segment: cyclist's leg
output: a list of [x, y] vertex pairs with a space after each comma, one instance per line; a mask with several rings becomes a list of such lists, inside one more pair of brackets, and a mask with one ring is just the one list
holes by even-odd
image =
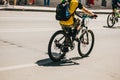
[[64, 30], [66, 34], [70, 34], [71, 32], [71, 27], [70, 26], [62, 25], [61, 26], [63, 30], [63, 32]]
[[116, 16], [116, 17], [120, 18], [120, 8], [118, 8], [115, 14]]
[[112, 5], [113, 13], [114, 18], [115, 17], [117, 18], [115, 18], [118, 23], [118, 21], [117, 17], [119, 17], [119, 13], [117, 11], [118, 7], [117, 3], [113, 3]]
[[120, 19], [120, 5], [118, 8], [119, 17]]
[[112, 8], [114, 14], [117, 10], [117, 5], [115, 1], [112, 1]]
[[72, 32], [71, 31], [71, 27], [66, 25], [61, 25], [61, 27], [63, 30], [64, 32], [65, 30], [66, 36], [64, 43], [64, 45], [67, 47], [64, 47], [63, 51], [66, 52], [70, 51], [69, 50], [67, 46], [71, 45], [70, 44], [70, 37]]
[[116, 4], [112, 4], [113, 14], [114, 12], [115, 16], [120, 17], [120, 6], [119, 6]]
[[78, 40], [78, 37], [77, 36], [81, 28], [80, 23], [80, 19], [78, 19], [74, 18], [74, 22], [73, 27], [74, 28], [73, 31], [72, 36], [74, 40]]

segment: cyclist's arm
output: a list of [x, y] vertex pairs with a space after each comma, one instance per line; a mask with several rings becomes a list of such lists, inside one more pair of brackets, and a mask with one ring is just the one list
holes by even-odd
[[89, 15], [93, 16], [94, 14], [94, 13], [90, 11], [86, 8], [79, 2], [78, 7], [80, 10], [81, 8], [83, 12]]
[[88, 8], [83, 7], [82, 10], [83, 12], [89, 15], [94, 16], [95, 14], [87, 9]]
[[94, 15], [98, 16], [86, 8], [79, 2], [78, 8], [80, 9], [85, 13], [91, 16], [96, 16]]

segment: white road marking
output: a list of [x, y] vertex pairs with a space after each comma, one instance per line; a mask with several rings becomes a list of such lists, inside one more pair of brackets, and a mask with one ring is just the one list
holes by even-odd
[[5, 71], [18, 69], [30, 67], [37, 66], [37, 64], [36, 64], [30, 63], [32, 64], [28, 64], [18, 65], [6, 67], [0, 67], [0, 71]]

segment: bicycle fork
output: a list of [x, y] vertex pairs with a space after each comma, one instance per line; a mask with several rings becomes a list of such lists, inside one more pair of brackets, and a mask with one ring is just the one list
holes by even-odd
[[80, 41], [84, 44], [89, 44], [89, 43], [88, 30], [87, 29], [83, 29], [82, 32], [80, 39]]

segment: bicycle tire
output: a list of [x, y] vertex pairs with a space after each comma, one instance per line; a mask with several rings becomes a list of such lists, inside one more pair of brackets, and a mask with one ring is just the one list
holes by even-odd
[[[94, 45], [95, 38], [94, 38], [94, 33], [90, 30], [87, 31], [80, 36], [80, 41], [78, 42], [78, 52], [81, 57], [87, 57], [90, 54], [93, 48]], [[87, 36], [87, 40], [88, 40], [88, 37], [91, 37], [92, 40], [91, 40], [91, 44], [87, 52], [84, 52], [82, 51], [82, 47], [83, 45], [85, 46], [85, 45], [88, 45], [83, 43], [83, 41], [82, 41], [83, 39], [85, 40], [84, 37]], [[90, 44], [89, 42], [88, 44]], [[90, 40], [90, 39], [89, 40]], [[90, 42], [90, 41], [89, 41]]]
[[[112, 28], [115, 24], [115, 15], [112, 14], [114, 13], [110, 13], [107, 18], [107, 24], [109, 28]], [[111, 19], [111, 20], [110, 21], [110, 19]], [[110, 23], [111, 23], [111, 24], [110, 25]]]
[[[58, 30], [60, 31], [55, 32], [51, 38], [50, 39], [48, 46], [48, 54], [50, 58], [53, 62], [57, 62], [62, 60], [60, 59], [63, 59], [66, 53], [64, 52], [65, 53], [61, 52], [60, 54], [62, 55], [56, 56], [58, 57], [54, 56], [54, 54], [55, 52], [52, 52], [51, 47], [52, 49], [52, 45], [54, 41], [54, 40], [57, 36], [61, 34], [61, 35], [65, 36], [67, 34], [62, 30]], [[56, 54], [57, 54], [58, 53], [56, 53]]]

